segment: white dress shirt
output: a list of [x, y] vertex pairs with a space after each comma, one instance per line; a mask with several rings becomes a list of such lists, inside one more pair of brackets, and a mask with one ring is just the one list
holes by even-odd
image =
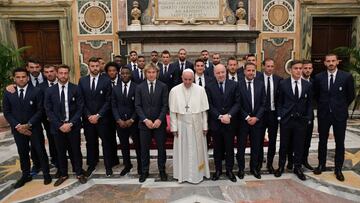
[[271, 75], [269, 76], [264, 73], [264, 78], [265, 90], [267, 93], [268, 89], [267, 91], [268, 83], [267, 85], [268, 81], [268, 77], [270, 77], [270, 103], [271, 111], [274, 111], [275, 109], [274, 94], [274, 88], [273, 75]]
[[65, 115], [66, 113], [65, 121], [69, 121], [69, 105], [68, 90], [68, 82], [65, 84], [64, 85], [59, 83], [58, 85], [59, 91], [59, 98], [61, 99], [62, 86], [66, 86], [64, 87], [65, 103]]
[[203, 87], [205, 87], [205, 79], [204, 74], [200, 76], [196, 74], [195, 75], [195, 82], [198, 86], [199, 84], [199, 78], [201, 78], [202, 86]]
[[291, 82], [293, 94], [295, 95], [295, 81], [297, 81], [298, 91], [299, 89], [299, 98], [301, 97], [302, 87], [301, 82], [301, 78], [297, 80], [295, 80], [292, 76], [291, 78]]
[[42, 73], [41, 73], [37, 76], [39, 77], [35, 77], [31, 74], [30, 73], [30, 78], [32, 83], [35, 88], [36, 86], [36, 82], [35, 78], [38, 78], [38, 83], [40, 84], [44, 82], [44, 79]]
[[338, 70], [336, 67], [336, 70], [332, 73], [328, 72], [330, 71], [327, 71], [328, 79], [328, 90], [330, 87], [330, 85], [331, 73], [333, 75], [333, 83], [335, 83], [336, 75]]
[[[131, 83], [131, 80], [127, 82], [126, 84], [127, 86], [126, 85], [127, 90], [126, 95], [128, 95]], [[122, 80], [122, 93], [124, 93], [125, 84]]]
[[[153, 90], [155, 94], [155, 91], [156, 79], [153, 81], [152, 80], [153, 86]], [[149, 94], [150, 92], [151, 83], [148, 79], [147, 81], [148, 86]]]
[[94, 78], [95, 78], [95, 90], [96, 88], [98, 83], [99, 75], [101, 74], [98, 74], [98, 75], [94, 77], [94, 76], [90, 75], [90, 90], [92, 90], [92, 83]]
[[[238, 77], [236, 72], [234, 75], [231, 75], [229, 72], [228, 75], [228, 79], [231, 80], [235, 81], [238, 82]], [[234, 80], [233, 79], [234, 76]]]
[[134, 69], [134, 65], [136, 65], [136, 68], [138, 68], [138, 64], [133, 62], [131, 62], [131, 68], [132, 72]]
[[53, 86], [51, 84], [52, 82], [54, 86], [56, 83], [57, 85], [58, 81], [56, 78], [55, 81], [51, 82], [52, 81], [47, 80], [48, 84], [48, 88], [49, 87]]
[[113, 85], [114, 88], [118, 83], [118, 76], [115, 76], [117, 77], [113, 80], [111, 80], [111, 81]]
[[25, 98], [26, 93], [28, 85], [27, 83], [23, 88], [22, 88], [18, 86], [17, 87], [17, 91], [19, 99], [20, 97], [20, 93], [21, 93], [20, 89], [21, 89], [25, 90], [23, 92], [23, 97]]

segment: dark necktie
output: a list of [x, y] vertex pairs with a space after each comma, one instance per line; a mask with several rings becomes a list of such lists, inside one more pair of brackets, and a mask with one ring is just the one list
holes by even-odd
[[271, 97], [270, 86], [271, 88], [270, 83], [270, 77], [267, 77], [267, 81], [266, 96], [266, 109], [271, 110]]
[[167, 66], [164, 66], [163, 74], [164, 76], [167, 72]]
[[140, 79], [143, 80], [143, 70], [140, 70]]
[[91, 84], [91, 89], [94, 93], [95, 89], [95, 78], [93, 78], [92, 85]]
[[50, 82], [50, 86], [53, 86], [54, 84], [54, 82]]
[[154, 92], [154, 89], [153, 82], [150, 82], [150, 96], [153, 96]]
[[235, 81], [235, 76], [232, 76], [232, 80]]
[[247, 88], [249, 99], [250, 97], [250, 106], [253, 111], [252, 97], [251, 86], [251, 81], [249, 81], [248, 84]]
[[35, 87], [38, 87], [39, 85], [39, 81], [37, 77], [35, 77]]
[[112, 83], [112, 87], [116, 86], [115, 85], [115, 81], [111, 81]]
[[295, 98], [298, 99], [299, 97], [299, 92], [298, 85], [298, 81], [295, 81]]
[[20, 89], [20, 97], [21, 101], [24, 100], [24, 89]]
[[135, 63], [133, 66], [133, 70], [137, 70], [137, 67]]
[[219, 88], [222, 95], [224, 92], [223, 86], [223, 82], [219, 82]]
[[200, 76], [199, 79], [199, 86], [202, 86], [202, 80]]
[[61, 120], [64, 121], [65, 121], [66, 117], [65, 104], [65, 91], [64, 93], [65, 89], [65, 86], [63, 85], [62, 87], [60, 100], [61, 110]]
[[124, 83], [124, 89], [123, 94], [127, 99], [127, 83]]
[[184, 70], [184, 63], [181, 63], [181, 68], [180, 66], [181, 72]]
[[331, 90], [333, 86], [334, 82], [333, 74], [330, 74], [330, 81], [329, 90]]

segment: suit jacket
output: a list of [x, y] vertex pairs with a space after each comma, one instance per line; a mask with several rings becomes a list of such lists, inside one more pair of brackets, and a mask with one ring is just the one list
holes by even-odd
[[354, 80], [351, 74], [341, 70], [338, 70], [336, 76], [334, 83], [331, 90], [329, 90], [328, 83], [328, 78], [327, 71], [322, 72], [316, 75], [314, 81], [314, 88], [315, 100], [317, 101], [318, 111], [318, 117], [322, 119], [327, 117], [331, 110], [334, 114], [336, 119], [340, 121], [348, 119], [348, 106], [351, 104], [355, 97]]
[[172, 87], [173, 83], [172, 78], [173, 78], [174, 66], [169, 66], [172, 64], [168, 64], [168, 65], [167, 69], [168, 68], [166, 73], [164, 75], [164, 64], [162, 64], [158, 63], [160, 64], [159, 67], [160, 68], [158, 80], [163, 81], [161, 82], [165, 83], [168, 87], [169, 92], [173, 86]]
[[143, 79], [140, 78], [139, 69], [135, 70], [133, 70], [132, 73], [132, 81], [137, 84], [139, 84], [145, 80], [145, 73], [143, 70]]
[[[56, 133], [63, 123], [61, 120], [62, 115], [61, 114], [61, 104], [60, 97], [59, 86], [60, 85], [56, 84], [46, 90], [45, 97], [45, 109], [51, 125], [52, 132]], [[68, 98], [69, 118], [68, 122], [73, 124], [72, 130], [79, 130], [81, 127], [81, 118], [83, 110], [84, 102], [80, 94], [78, 87], [74, 84], [69, 82], [68, 85], [68, 90], [67, 94]]]
[[135, 92], [137, 85], [136, 83], [132, 82], [130, 84], [128, 91], [128, 95], [126, 98], [122, 91], [123, 86], [121, 81], [117, 86], [115, 86], [112, 92], [112, 103], [111, 101], [112, 107], [112, 111], [114, 118], [116, 121], [120, 119], [126, 121], [124, 120], [132, 119], [136, 121], [137, 117], [137, 115], [135, 109]]
[[237, 115], [240, 109], [240, 95], [238, 83], [234, 81], [226, 80], [225, 83], [225, 90], [224, 94], [221, 93], [219, 87], [218, 82], [215, 80], [206, 84], [206, 90], [208, 98], [209, 104], [209, 128], [212, 130], [218, 130], [221, 125], [221, 121], [218, 119], [220, 115], [228, 114], [231, 115], [231, 125], [235, 125], [234, 120], [236, 120]]
[[[171, 73], [173, 77], [172, 77], [173, 82], [172, 87], [173, 87], [181, 83], [182, 83], [181, 74], [182, 76], [182, 71], [180, 69], [181, 66], [180, 65], [179, 60], [174, 61], [176, 62], [170, 64], [172, 72], [173, 73]], [[194, 72], [194, 67], [192, 63], [187, 60], [186, 61], [184, 69], [192, 69]]]
[[84, 102], [83, 116], [83, 120], [87, 120], [90, 115], [94, 115], [99, 114], [101, 118], [100, 118], [99, 122], [102, 120], [106, 120], [110, 118], [111, 114], [111, 109], [110, 105], [111, 101], [111, 82], [108, 77], [103, 75], [99, 75], [98, 82], [96, 88], [94, 92], [90, 89], [90, 75], [81, 77], [78, 85], [80, 94]]
[[22, 102], [18, 95], [18, 90], [13, 93], [6, 91], [4, 92], [3, 101], [3, 110], [4, 116], [9, 123], [13, 134], [19, 134], [15, 127], [19, 124], [26, 124], [28, 123], [32, 125], [32, 132], [36, 134], [42, 133], [41, 120], [44, 112], [43, 105], [43, 94], [41, 90], [29, 84], [25, 94]]
[[215, 79], [214, 72], [214, 67], [213, 63], [209, 61], [209, 66], [206, 68], [205, 66], [205, 70], [204, 74], [208, 76], [213, 79]]
[[[278, 87], [282, 78], [278, 76], [273, 74], [272, 76], [273, 80], [273, 91], [275, 107], [275, 111], [277, 110], [278, 94]], [[260, 80], [264, 82], [264, 85], [266, 85], [266, 83], [264, 81], [264, 73], [261, 73], [256, 77]], [[266, 111], [270, 111], [272, 109], [265, 109]], [[265, 93], [266, 91], [266, 86], [265, 88]]]
[[253, 81], [254, 91], [254, 109], [252, 110], [251, 102], [251, 98], [249, 98], [247, 91], [247, 85], [244, 78], [243, 78], [237, 83], [239, 83], [240, 95], [240, 118], [243, 122], [247, 116], [254, 116], [261, 120], [263, 116], [265, 109], [265, 98], [266, 100], [265, 94], [264, 85], [262, 81], [254, 79]]
[[166, 114], [168, 111], [168, 91], [167, 86], [163, 83], [157, 79], [155, 86], [154, 94], [151, 98], [149, 91], [147, 80], [137, 86], [135, 96], [135, 106], [136, 112], [139, 117], [139, 128], [146, 128], [143, 122], [146, 119], [151, 119], [149, 120], [154, 121], [159, 118], [162, 122], [162, 126], [165, 127], [166, 125]]
[[[204, 73], [205, 85], [205, 87], [212, 82], [216, 80], [212, 78]], [[196, 77], [194, 79], [194, 83], [196, 83], [195, 79]], [[203, 85], [202, 85], [204, 88], [204, 82], [203, 80]]]
[[280, 117], [280, 122], [285, 123], [292, 117], [297, 117], [309, 121], [312, 119], [312, 85], [305, 80], [301, 79], [301, 89], [300, 98], [296, 98], [293, 92], [291, 82], [291, 76], [290, 78], [285, 79], [280, 82], [279, 89], [279, 98], [277, 110], [278, 117]]

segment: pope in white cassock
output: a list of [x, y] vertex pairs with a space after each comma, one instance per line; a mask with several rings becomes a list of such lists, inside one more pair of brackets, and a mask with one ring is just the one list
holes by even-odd
[[209, 108], [207, 96], [204, 88], [193, 83], [194, 77], [194, 72], [190, 69], [184, 69], [182, 76], [183, 83], [176, 86], [170, 91], [169, 99], [170, 117], [170, 125], [171, 131], [174, 135], [173, 160], [173, 175], [175, 179], [178, 179], [178, 182], [182, 182], [186, 181], [192, 183], [198, 183], [202, 181], [204, 176], [210, 179], [210, 171], [209, 169], [206, 134], [208, 129], [207, 115], [207, 111]]

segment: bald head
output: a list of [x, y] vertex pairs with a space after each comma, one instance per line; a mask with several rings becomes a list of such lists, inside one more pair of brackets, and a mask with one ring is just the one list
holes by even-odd
[[222, 82], [225, 81], [226, 77], [226, 69], [224, 65], [223, 64], [220, 64], [216, 65], [214, 69], [214, 73], [215, 77], [218, 82]]

